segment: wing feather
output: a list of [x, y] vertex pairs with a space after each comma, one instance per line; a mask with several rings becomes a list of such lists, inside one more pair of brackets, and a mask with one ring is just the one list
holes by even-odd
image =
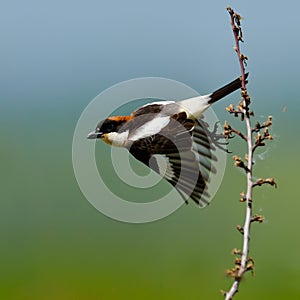
[[[170, 116], [170, 122], [158, 133], [145, 138], [133, 141], [128, 144], [128, 149], [134, 157], [158, 173], [173, 185], [185, 202], [190, 198], [201, 207], [206, 206], [209, 202], [209, 195], [207, 191], [207, 186], [211, 172], [216, 172], [212, 167], [211, 161], [216, 159], [212, 153], [212, 146], [208, 135], [205, 128], [205, 124], [200, 122], [188, 119], [186, 113], [184, 112]], [[162, 167], [162, 158], [165, 162], [165, 168]], [[138, 110], [137, 114], [141, 113]]]

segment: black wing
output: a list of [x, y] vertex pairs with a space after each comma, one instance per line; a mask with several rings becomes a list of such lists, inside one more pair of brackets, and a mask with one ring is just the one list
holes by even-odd
[[186, 113], [183, 112], [172, 116], [167, 126], [162, 129], [160, 133], [132, 142], [128, 148], [131, 154], [137, 159], [158, 173], [174, 186], [186, 203], [189, 197], [202, 207], [208, 204], [209, 200], [209, 195], [206, 190], [210, 174], [213, 171], [211, 161], [216, 158], [211, 153], [212, 147], [205, 129], [198, 121], [187, 119]]

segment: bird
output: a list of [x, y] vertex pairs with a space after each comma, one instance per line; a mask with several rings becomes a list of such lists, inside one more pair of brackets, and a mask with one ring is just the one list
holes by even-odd
[[238, 78], [209, 94], [202, 96], [198, 96], [177, 101], [157, 101], [148, 103], [134, 110], [130, 115], [122, 116], [111, 116], [99, 122], [94, 130], [87, 135], [87, 139], [99, 139], [112, 146], [126, 148], [134, 158], [156, 172], [175, 188], [185, 203], [189, 203], [190, 198], [200, 207], [206, 206], [211, 200], [207, 190], [211, 175], [217, 172], [212, 163], [216, 158], [214, 152], [219, 142], [213, 142], [216, 130], [208, 130], [208, 124], [203, 121], [203, 114], [211, 105], [242, 87], [242, 78]]

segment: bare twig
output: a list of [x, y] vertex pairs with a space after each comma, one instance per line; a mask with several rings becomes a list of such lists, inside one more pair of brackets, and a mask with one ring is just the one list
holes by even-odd
[[[273, 138], [269, 133], [268, 127], [267, 127], [263, 125], [262, 124], [261, 129], [264, 128], [264, 132], [263, 136], [259, 131], [256, 137], [255, 145], [253, 147], [252, 151], [254, 154], [254, 151], [258, 148], [256, 147], [265, 146], [265, 142], [264, 141], [268, 139], [268, 140], [272, 140]], [[253, 129], [252, 130], [253, 132]]]
[[[241, 72], [241, 93], [242, 99], [236, 107], [231, 104], [225, 109], [236, 117], [240, 116], [242, 121], [246, 122], [246, 134], [233, 129], [226, 121], [224, 125], [224, 134], [227, 140], [233, 137], [233, 134], [240, 136], [247, 144], [247, 153], [244, 161], [239, 157], [234, 155], [235, 166], [244, 169], [247, 177], [247, 191], [240, 194], [240, 202], [246, 202], [246, 211], [244, 225], [237, 225], [237, 229], [243, 236], [243, 245], [242, 250], [234, 249], [234, 254], [237, 255], [234, 268], [227, 270], [227, 275], [235, 279], [228, 292], [221, 291], [227, 300], [232, 299], [239, 289], [240, 283], [245, 273], [249, 271], [254, 272], [254, 262], [253, 258], [249, 256], [250, 228], [252, 223], [256, 222], [261, 223], [264, 221], [264, 217], [258, 214], [253, 215], [252, 206], [252, 192], [254, 187], [266, 184], [277, 187], [275, 180], [273, 178], [259, 179], [253, 183], [253, 154], [258, 147], [265, 146], [265, 141], [274, 139], [269, 133], [269, 128], [272, 124], [272, 118], [270, 115], [267, 121], [262, 124], [257, 122], [254, 128], [251, 127], [251, 118], [255, 114], [249, 109], [250, 103], [250, 97], [247, 91], [247, 75], [245, 72], [246, 63], [248, 59], [245, 55], [241, 53], [240, 44], [243, 40], [243, 36], [241, 26], [241, 16], [236, 13], [229, 7], [227, 9], [230, 16], [232, 29], [235, 41], [234, 49], [237, 54]], [[253, 134], [256, 133], [255, 140], [253, 142]]]
[[[231, 103], [226, 109], [228, 112], [236, 117], [240, 117], [241, 121], [245, 121], [246, 133], [244, 133], [232, 128], [226, 121], [224, 124], [224, 135], [227, 141], [235, 136], [240, 136], [247, 145], [247, 152], [244, 160], [235, 154], [233, 157], [235, 166], [243, 169], [246, 174], [247, 180], [247, 188], [246, 193], [240, 193], [240, 202], [245, 203], [246, 207], [245, 219], [243, 226], [237, 224], [237, 228], [243, 237], [243, 243], [242, 250], [234, 249], [233, 254], [236, 255], [234, 268], [227, 270], [226, 274], [234, 279], [233, 283], [228, 291], [221, 291], [226, 300], [231, 300], [238, 291], [241, 282], [246, 272], [250, 271], [254, 275], [254, 262], [253, 258], [249, 256], [250, 228], [252, 223], [263, 223], [264, 217], [258, 214], [253, 215], [252, 204], [252, 193], [254, 187], [261, 186], [266, 184], [277, 187], [276, 181], [272, 178], [253, 180], [253, 156], [255, 151], [258, 147], [262, 147], [266, 145], [265, 141], [274, 139], [269, 132], [269, 128], [272, 124], [272, 116], [268, 117], [267, 121], [261, 124], [258, 121], [252, 129], [251, 124], [251, 118], [255, 115], [250, 109], [250, 98], [246, 86], [248, 73], [245, 73], [245, 67], [248, 59], [245, 55], [241, 53], [240, 44], [243, 40], [241, 21], [242, 17], [230, 8], [230, 7], [226, 7], [230, 16], [231, 24], [235, 42], [234, 50], [237, 54], [241, 73], [241, 101], [235, 106]], [[255, 133], [255, 139], [252, 137]]]
[[272, 116], [269, 116], [267, 121], [262, 124], [262, 125], [258, 122], [256, 123], [255, 128], [252, 129], [253, 132], [260, 132], [261, 129], [266, 128], [272, 125]]
[[232, 134], [234, 134], [240, 136], [243, 140], [247, 141], [247, 139], [245, 135], [241, 132], [237, 130], [236, 130], [233, 128], [225, 121], [224, 126], [223, 124], [224, 131], [224, 135], [227, 140], [234, 137]]
[[234, 49], [237, 53], [241, 72], [241, 92], [243, 109], [242, 113], [246, 124], [247, 133], [245, 139], [247, 142], [247, 167], [245, 166], [247, 178], [247, 192], [242, 197], [246, 203], [246, 213], [243, 227], [239, 226], [238, 229], [243, 235], [243, 246], [238, 264], [235, 262], [235, 268], [226, 273], [233, 277], [234, 281], [229, 291], [224, 293], [225, 299], [228, 300], [233, 298], [233, 297], [238, 291], [241, 280], [246, 272], [253, 269], [253, 262], [249, 263], [249, 253], [250, 231], [250, 227], [253, 219], [252, 214], [252, 190], [253, 186], [252, 179], [253, 157], [253, 151], [252, 130], [249, 111], [250, 99], [246, 87], [247, 81], [246, 83], [245, 65], [247, 57], [241, 53], [240, 44], [243, 40], [242, 30], [240, 25], [241, 16], [237, 14], [229, 7], [226, 7], [230, 15], [232, 30], [234, 35], [235, 43]]

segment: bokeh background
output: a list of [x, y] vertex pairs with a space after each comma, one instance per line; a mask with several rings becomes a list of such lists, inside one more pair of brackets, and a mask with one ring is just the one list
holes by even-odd
[[[0, 209], [1, 256], [0, 298], [4, 300], [51, 299], [75, 300], [88, 299], [222, 299], [219, 291], [230, 286], [231, 280], [225, 277], [225, 270], [233, 265], [232, 248], [241, 246], [241, 236], [234, 228], [243, 221], [244, 205], [238, 202], [240, 192], [245, 189], [245, 178], [232, 164], [230, 156], [223, 183], [211, 206], [201, 211], [192, 204], [184, 206], [169, 217], [157, 222], [138, 225], [122, 223], [108, 218], [93, 208], [80, 192], [73, 173], [71, 154], [73, 132], [81, 112], [96, 95], [113, 84], [133, 78], [149, 76], [166, 77], [185, 83], [201, 93], [207, 93], [236, 77], [239, 73], [228, 16], [225, 8], [229, 4], [245, 17], [243, 21], [245, 40], [244, 51], [249, 57], [250, 84], [249, 89], [257, 119], [262, 122], [270, 113], [275, 118], [272, 132], [275, 138], [266, 152], [256, 157], [255, 176], [260, 177], [276, 177], [279, 189], [266, 186], [256, 190], [254, 211], [266, 216], [266, 223], [252, 226], [251, 253], [255, 260], [255, 278], [248, 274], [243, 282], [237, 299], [300, 299], [300, 260], [298, 176], [299, 160], [299, 145], [297, 129], [299, 112], [299, 57], [300, 49], [298, 25], [299, 2], [290, 0], [278, 4], [268, 1], [154, 1], [4, 1], [1, 6], [0, 29], [1, 42], [0, 71], [1, 196]], [[214, 106], [221, 121], [233, 119], [223, 110], [228, 103], [239, 100], [232, 96]], [[235, 151], [243, 153], [243, 145], [236, 140], [232, 145]]]

